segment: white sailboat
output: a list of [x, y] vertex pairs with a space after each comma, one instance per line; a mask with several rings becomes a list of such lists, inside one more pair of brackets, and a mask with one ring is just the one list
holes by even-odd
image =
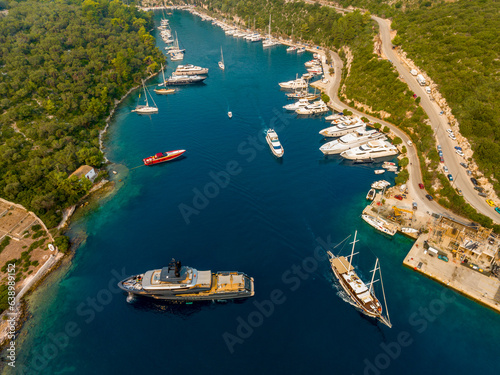
[[221, 49], [221, 61], [218, 62], [219, 68], [223, 70], [225, 70], [225, 66], [223, 57], [222, 46]]
[[[175, 89], [168, 89], [163, 87], [158, 89], [155, 88], [154, 91], [156, 94], [163, 95], [175, 93]], [[160, 86], [165, 86], [165, 81], [166, 81], [164, 72], [164, 68], [163, 65], [161, 65], [162, 69], [163, 80], [161, 84], [157, 85]]]
[[[154, 106], [150, 106], [148, 100], [148, 92], [144, 83], [144, 80], [142, 80], [143, 90], [144, 88], [145, 104], [143, 105], [137, 105], [137, 107], [133, 110], [131, 111], [140, 114], [150, 114], [157, 113], [158, 109], [156, 104], [154, 100], [150, 94], [149, 95], [154, 104]], [[139, 97], [140, 99], [140, 94]]]
[[269, 22], [268, 31], [268, 35], [266, 39], [263, 42], [263, 48], [270, 47], [279, 44], [279, 43], [272, 38], [271, 31], [271, 15], [270, 13]]
[[[329, 258], [331, 268], [336, 278], [352, 304], [364, 314], [368, 316], [376, 319], [390, 328], [392, 327], [388, 311], [383, 284], [379, 260], [377, 257], [374, 268], [371, 272], [372, 274], [371, 281], [367, 283], [360, 279], [352, 265], [353, 256], [357, 254], [354, 251], [356, 240], [357, 232], [356, 230], [350, 256], [334, 256], [331, 251], [327, 251]], [[383, 296], [385, 311], [385, 316], [381, 305], [373, 290], [373, 284], [380, 280]], [[379, 280], [375, 280], [375, 275], [378, 270], [379, 276]]]

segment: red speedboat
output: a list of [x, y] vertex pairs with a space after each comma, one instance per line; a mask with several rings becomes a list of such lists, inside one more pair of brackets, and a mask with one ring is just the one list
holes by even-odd
[[173, 150], [175, 151], [171, 151], [158, 153], [154, 155], [147, 158], [143, 159], [144, 164], [147, 165], [152, 165], [172, 160], [182, 155], [187, 150]]

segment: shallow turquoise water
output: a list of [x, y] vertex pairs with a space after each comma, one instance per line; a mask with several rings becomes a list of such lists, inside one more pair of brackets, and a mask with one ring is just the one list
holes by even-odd
[[[205, 85], [184, 87], [175, 95], [155, 98], [161, 112], [150, 117], [130, 113], [138, 100], [139, 90], [120, 104], [108, 134], [107, 157], [118, 165], [123, 186], [97, 210], [72, 226], [73, 235], [86, 232], [86, 242], [79, 248], [72, 265], [50, 278], [46, 287], [31, 298], [37, 302], [19, 340], [17, 365], [45, 374], [94, 374], [203, 371], [208, 373], [236, 371], [241, 374], [309, 374], [313, 372], [343, 374], [397, 374], [497, 372], [500, 316], [403, 267], [402, 262], [412, 243], [399, 235], [392, 239], [381, 236], [359, 218], [370, 183], [379, 178], [373, 172], [376, 166], [354, 166], [337, 158], [325, 159], [318, 149], [323, 141], [317, 132], [326, 126], [323, 119], [297, 119], [284, 113], [281, 108], [287, 101], [277, 84], [305, 71], [303, 64], [311, 55], [288, 55], [282, 46], [263, 51], [261, 45], [226, 37], [222, 30], [189, 14], [176, 11], [170, 22], [187, 52], [184, 62], [208, 67], [211, 71]], [[166, 265], [173, 256], [198, 269], [245, 271], [256, 279], [256, 296], [242, 303], [221, 303], [185, 306], [140, 302], [127, 303], [125, 295], [114, 291], [120, 274], [127, 275]], [[323, 251], [314, 251], [323, 242], [339, 242], [358, 229], [357, 261], [365, 280], [376, 256], [380, 257], [393, 329], [388, 329], [361, 315], [338, 296]], [[182, 148], [188, 150], [184, 159], [151, 168], [141, 167], [142, 158], [157, 152]], [[261, 139], [268, 126], [275, 126], [286, 153], [282, 161], [276, 160]], [[232, 173], [215, 188], [213, 175], [229, 169]], [[216, 68], [222, 44], [227, 71]], [[197, 213], [184, 218], [178, 206], [197, 208]], [[194, 202], [198, 190], [214, 197]], [[266, 302], [272, 296], [280, 296], [272, 307]], [[231, 120], [226, 116], [229, 109], [235, 114]], [[154, 86], [160, 79], [155, 77], [149, 84]]]

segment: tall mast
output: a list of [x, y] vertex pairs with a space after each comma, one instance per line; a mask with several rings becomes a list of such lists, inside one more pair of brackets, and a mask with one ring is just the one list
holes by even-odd
[[271, 15], [270, 13], [269, 24], [269, 40], [271, 37]]
[[143, 79], [142, 81], [144, 92], [146, 102], [146, 106], [149, 106], [147, 95], [145, 86], [144, 81]]
[[375, 266], [372, 272], [373, 274], [372, 273], [372, 278], [370, 283], [370, 287], [369, 290], [371, 294], [373, 286], [373, 285], [375, 274], [377, 269], [378, 261], [379, 261], [377, 257], [376, 260]]
[[392, 326], [391, 321], [390, 323], [390, 318], [388, 310], [387, 305], [383, 283], [381, 272], [381, 270], [379, 267], [379, 272], [382, 289], [384, 301], [385, 309], [387, 316], [386, 322], [383, 322], [391, 328]]
[[165, 85], [165, 81], [166, 81], [164, 73], [164, 69], [163, 64], [161, 64], [163, 77], [163, 85]]
[[354, 239], [352, 243], [353, 246], [352, 247], [351, 253], [349, 261], [349, 270], [347, 271], [350, 271], [352, 262], [352, 260], [354, 253], [355, 244], [356, 242], [357, 231], [356, 229]]

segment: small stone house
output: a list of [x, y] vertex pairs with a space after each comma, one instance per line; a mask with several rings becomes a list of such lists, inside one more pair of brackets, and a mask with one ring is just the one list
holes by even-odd
[[93, 167], [86, 165], [82, 165], [84, 166], [81, 166], [68, 177], [76, 176], [79, 178], [85, 177], [91, 181], [92, 183], [97, 175], [97, 171]]

